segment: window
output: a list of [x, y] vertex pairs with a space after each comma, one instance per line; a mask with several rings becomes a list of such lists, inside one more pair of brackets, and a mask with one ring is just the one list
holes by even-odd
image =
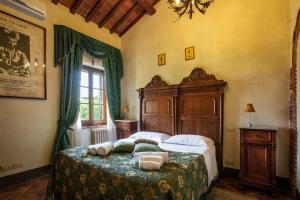
[[81, 121], [83, 126], [88, 126], [106, 124], [106, 100], [105, 95], [104, 78], [104, 74], [102, 70], [97, 69], [89, 67], [83, 66], [81, 73], [80, 99], [80, 113]]

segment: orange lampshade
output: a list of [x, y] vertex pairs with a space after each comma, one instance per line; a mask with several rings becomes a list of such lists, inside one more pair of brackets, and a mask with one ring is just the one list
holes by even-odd
[[128, 106], [124, 106], [123, 108], [123, 112], [126, 113], [130, 112], [129, 111], [129, 107]]
[[249, 103], [245, 106], [247, 107], [243, 110], [246, 112], [256, 112], [254, 107], [252, 103]]

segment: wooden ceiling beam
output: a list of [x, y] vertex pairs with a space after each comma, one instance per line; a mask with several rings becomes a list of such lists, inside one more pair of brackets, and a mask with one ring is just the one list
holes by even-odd
[[97, 11], [103, 4], [104, 0], [98, 0], [98, 1], [92, 8], [88, 13], [86, 17], [85, 16], [85, 21], [88, 22], [94, 17], [97, 12]]
[[100, 28], [102, 28], [106, 23], [113, 15], [121, 6], [123, 2], [126, 2], [123, 0], [119, 0], [114, 6], [105, 16], [99, 23], [98, 26]]
[[146, 11], [144, 11], [140, 13], [137, 17], [138, 18], [134, 18], [136, 19], [130, 23], [120, 34], [119, 32], [119, 37], [121, 37], [132, 27], [146, 14]]
[[75, 14], [80, 6], [83, 2], [83, 0], [75, 0], [71, 6], [70, 8], [70, 12], [73, 14]]
[[149, 0], [136, 0], [136, 1], [139, 5], [140, 7], [144, 9], [147, 13], [148, 14], [152, 16], [153, 15], [156, 13], [156, 10], [152, 4]]
[[115, 32], [116, 28], [117, 30], [119, 26], [125, 22], [133, 11], [135, 9], [139, 8], [141, 7], [137, 4], [139, 3], [135, 3], [125, 14], [126, 15], [121, 16], [123, 17], [119, 19], [120, 20], [116, 22], [110, 30], [111, 33]]
[[[112, 29], [111, 27], [110, 32], [115, 32], [121, 37], [130, 29], [146, 14], [152, 15], [156, 13], [156, 9], [153, 7], [161, 0], [153, 0], [153, 5], [151, 4], [152, 0], [132, 0], [134, 4], [130, 8], [121, 18], [117, 20], [117, 22], [113, 24]], [[101, 28], [106, 25], [109, 20], [117, 13], [119, 15], [120, 9], [128, 8], [128, 5], [123, 2], [128, 2], [124, 0], [117, 0], [115, 4], [107, 13], [103, 15], [101, 14], [102, 17], [97, 27]], [[106, 2], [106, 0], [97, 0], [93, 7], [89, 9], [87, 8], [82, 8], [87, 15], [85, 17], [85, 21], [89, 22], [94, 19], [95, 15], [97, 15], [98, 11]], [[84, 0], [73, 0], [71, 4], [67, 6], [72, 14], [75, 14], [84, 2]], [[60, 0], [51, 0], [53, 4], [57, 4], [61, 2]], [[124, 23], [129, 24], [120, 30], [118, 30]], [[131, 19], [132, 14], [138, 15], [133, 19]]]
[[52, 3], [57, 4], [59, 3], [59, 0], [52, 0]]
[[[123, 31], [119, 33], [120, 38], [121, 37], [131, 28], [146, 14], [146, 11], [141, 12], [138, 16], [137, 16], [135, 20], [132, 21]], [[153, 4], [153, 6], [154, 6], [161, 0], [155, 0]]]

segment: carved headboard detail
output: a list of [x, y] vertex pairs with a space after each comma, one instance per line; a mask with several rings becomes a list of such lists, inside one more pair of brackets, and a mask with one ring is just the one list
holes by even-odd
[[215, 81], [217, 80], [215, 76], [216, 75], [207, 74], [206, 71], [201, 68], [197, 68], [193, 69], [193, 70], [188, 77], [183, 78], [182, 82], [180, 83], [183, 84], [188, 83], [192, 83], [198, 81], [198, 82], [211, 81]]
[[164, 81], [163, 81], [159, 75], [157, 75], [153, 77], [151, 81], [147, 84], [145, 88], [151, 88], [164, 87], [169, 85]]
[[154, 76], [149, 84], [147, 84], [145, 88], [138, 89], [140, 97], [140, 124], [141, 130], [148, 131], [153, 131], [165, 133], [170, 135], [181, 134], [193, 134], [206, 136], [214, 140], [216, 147], [216, 154], [219, 170], [222, 170], [223, 162], [223, 110], [224, 88], [227, 83], [222, 80], [218, 80], [214, 75], [206, 73], [206, 71], [201, 68], [195, 68], [188, 77], [183, 78], [180, 84], [173, 85], [169, 85], [158, 76]]
[[213, 74], [209, 74], [204, 70], [201, 68], [194, 68], [190, 74], [190, 75], [182, 79], [181, 84], [180, 82], [180, 87], [191, 85], [195, 87], [199, 87], [200, 86], [202, 87], [210, 85], [215, 86], [220, 86], [220, 89], [226, 85], [227, 84], [226, 82], [222, 80], [218, 80]]

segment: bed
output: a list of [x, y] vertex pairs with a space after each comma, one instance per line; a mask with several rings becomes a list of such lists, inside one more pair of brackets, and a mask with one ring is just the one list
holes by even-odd
[[202, 135], [213, 140], [214, 144], [210, 148], [204, 149], [173, 144], [159, 144], [161, 149], [169, 151], [169, 162], [158, 171], [149, 171], [141, 170], [132, 159], [130, 153], [113, 153], [103, 157], [86, 155], [87, 147], [82, 147], [65, 150], [59, 153], [55, 163], [55, 172], [54, 187], [56, 199], [124, 199], [128, 200], [139, 199], [206, 199], [205, 195], [212, 180], [216, 177], [217, 171], [221, 172], [223, 162], [222, 158], [223, 122], [223, 95], [226, 82], [216, 79], [214, 75], [210, 75], [200, 68], [195, 68], [188, 77], [184, 78], [180, 84], [174, 85], [169, 85], [158, 76], [153, 77], [146, 87], [138, 89], [140, 100], [140, 130], [164, 133], [171, 136], [182, 134]]

